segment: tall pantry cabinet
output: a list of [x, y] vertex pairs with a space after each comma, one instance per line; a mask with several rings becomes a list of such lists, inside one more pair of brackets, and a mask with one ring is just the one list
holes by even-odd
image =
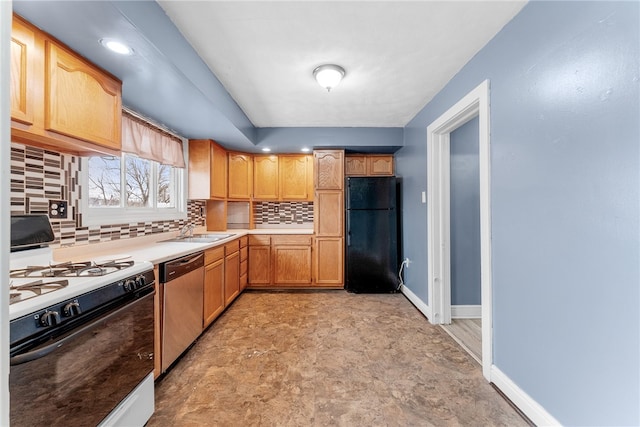
[[338, 287], [343, 285], [344, 237], [344, 150], [314, 150], [314, 180], [315, 192], [314, 215], [315, 249], [315, 277], [317, 285], [324, 286]]

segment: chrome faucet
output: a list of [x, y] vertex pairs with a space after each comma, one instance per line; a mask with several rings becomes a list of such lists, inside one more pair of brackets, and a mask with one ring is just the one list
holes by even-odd
[[193, 237], [194, 225], [190, 223], [187, 223], [180, 229], [179, 238], [189, 237]]

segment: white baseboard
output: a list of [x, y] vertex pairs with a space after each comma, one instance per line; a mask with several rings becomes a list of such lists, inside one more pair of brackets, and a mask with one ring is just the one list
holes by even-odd
[[456, 318], [464, 318], [468, 319], [475, 318], [482, 318], [481, 305], [451, 305], [451, 317], [455, 319]]
[[401, 287], [401, 291], [410, 302], [432, 323], [431, 318], [431, 307], [423, 302], [420, 298], [415, 295], [409, 288], [404, 285]]
[[561, 424], [539, 404], [518, 386], [505, 374], [494, 365], [491, 365], [491, 381], [538, 427], [549, 426], [561, 426]]

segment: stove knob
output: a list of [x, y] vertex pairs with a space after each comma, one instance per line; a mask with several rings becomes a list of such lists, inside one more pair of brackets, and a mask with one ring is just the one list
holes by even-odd
[[63, 311], [63, 315], [67, 317], [70, 317], [78, 315], [82, 313], [82, 311], [78, 302], [76, 301], [72, 301], [74, 302], [70, 302], [64, 306]]
[[145, 286], [146, 282], [146, 280], [144, 276], [142, 275], [136, 277], [136, 283], [138, 288], [141, 288]]
[[54, 326], [60, 323], [60, 316], [58, 312], [54, 311], [47, 311], [41, 315], [39, 321], [41, 326], [45, 327]]
[[124, 285], [123, 285], [126, 292], [131, 292], [135, 290], [136, 288], [136, 283], [134, 279], [127, 279], [124, 283]]

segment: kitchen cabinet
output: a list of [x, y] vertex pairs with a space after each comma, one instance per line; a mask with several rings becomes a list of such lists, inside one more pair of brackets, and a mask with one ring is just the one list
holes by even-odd
[[10, 49], [11, 135], [13, 141], [57, 151], [81, 155], [100, 153], [118, 156], [121, 146], [121, 82], [110, 74], [98, 68], [50, 36], [14, 14]]
[[308, 165], [308, 155], [298, 155], [293, 154], [289, 155], [278, 155], [279, 169], [279, 195], [281, 200], [306, 200], [309, 198], [308, 191], [308, 181], [307, 174], [310, 173]]
[[240, 292], [247, 288], [248, 282], [248, 236], [244, 236], [240, 238]]
[[344, 209], [344, 196], [343, 191], [337, 190], [327, 190], [325, 191], [318, 191], [316, 195], [316, 200], [314, 204], [314, 217], [315, 235], [323, 237], [341, 237], [344, 233], [343, 215]]
[[310, 183], [313, 178], [313, 164], [311, 155], [284, 154], [286, 155], [254, 155], [254, 199], [259, 200], [299, 201], [304, 200], [313, 201], [313, 194]]
[[189, 181], [188, 196], [189, 199], [225, 199], [227, 195], [227, 154], [225, 150], [212, 140], [204, 139], [206, 140], [189, 140], [189, 158], [188, 177]]
[[310, 285], [312, 282], [312, 236], [308, 235], [273, 235], [271, 241], [272, 247], [273, 285]]
[[394, 176], [394, 160], [393, 155], [381, 154], [353, 155], [351, 154], [346, 156], [345, 161], [345, 176]]
[[315, 190], [342, 190], [344, 178], [344, 150], [314, 150], [314, 176]]
[[248, 200], [252, 197], [253, 187], [253, 156], [243, 153], [229, 152], [227, 160], [228, 162], [228, 188], [227, 197], [230, 199], [235, 199]]
[[316, 286], [341, 287], [343, 283], [344, 239], [344, 152], [339, 150], [314, 150], [315, 190], [314, 215], [315, 247], [313, 262], [314, 268], [314, 278]]
[[204, 288], [203, 293], [203, 329], [210, 325], [223, 311], [225, 307], [225, 248], [221, 246], [206, 250], [204, 254], [205, 258]]
[[45, 128], [50, 131], [96, 143], [117, 150], [121, 148], [121, 82], [100, 71], [70, 50], [50, 40], [45, 40], [45, 62], [48, 66], [45, 70]]
[[261, 200], [278, 200], [279, 195], [278, 188], [278, 180], [279, 160], [277, 155], [256, 155], [254, 158], [254, 180], [253, 182], [254, 198]]
[[319, 286], [342, 286], [344, 279], [343, 267], [344, 263], [344, 242], [342, 237], [335, 238], [317, 237], [315, 240], [315, 283]]
[[251, 286], [260, 286], [269, 285], [271, 282], [271, 239], [269, 235], [250, 235], [248, 241], [248, 284]]
[[225, 276], [224, 287], [224, 303], [225, 307], [231, 304], [235, 298], [240, 294], [240, 265], [239, 238], [233, 241], [224, 245], [225, 257], [225, 263], [224, 272]]
[[309, 286], [313, 285], [312, 250], [312, 235], [250, 235], [249, 240], [249, 285], [253, 287], [276, 287]]

